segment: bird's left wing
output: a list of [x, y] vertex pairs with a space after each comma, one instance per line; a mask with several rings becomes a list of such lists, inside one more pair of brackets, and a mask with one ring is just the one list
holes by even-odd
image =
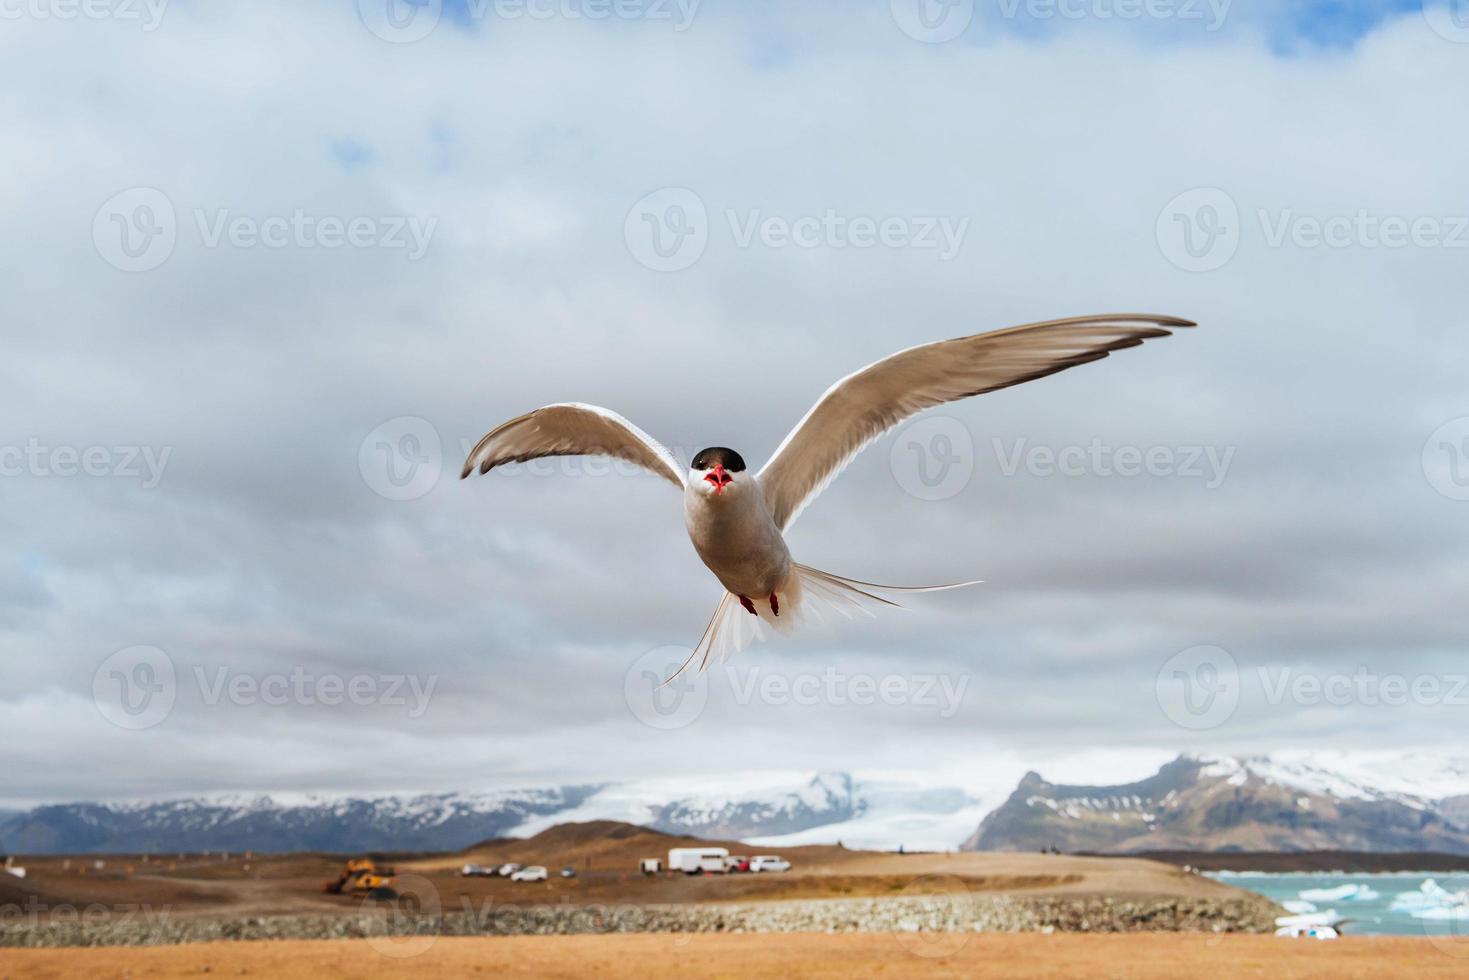
[[624, 460], [648, 469], [683, 489], [686, 481], [685, 468], [679, 465], [671, 452], [625, 418], [605, 408], [580, 403], [564, 403], [545, 406], [499, 425], [484, 436], [470, 453], [461, 474], [461, 479], [470, 475], [477, 467], [481, 475], [501, 464], [551, 456], [600, 455]]
[[1071, 318], [1030, 324], [911, 348], [874, 363], [834, 384], [791, 432], [757, 476], [776, 526], [786, 530], [805, 507], [866, 445], [913, 414], [930, 407], [1029, 381], [1107, 356], [1112, 351], [1139, 345], [1146, 339], [1171, 335], [1169, 328], [1195, 326], [1190, 320], [1147, 314], [1117, 314]]

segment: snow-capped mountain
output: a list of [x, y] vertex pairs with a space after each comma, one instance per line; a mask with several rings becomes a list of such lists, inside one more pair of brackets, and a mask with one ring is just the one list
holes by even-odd
[[1180, 756], [1143, 780], [1102, 786], [1057, 785], [1029, 772], [1006, 800], [993, 786], [981, 793], [910, 774], [752, 773], [732, 776], [689, 774], [654, 780], [488, 792], [341, 796], [287, 794], [200, 798], [139, 803], [83, 803], [47, 805], [0, 819], [0, 852], [35, 853], [330, 850], [454, 850], [491, 837], [529, 837], [557, 824], [609, 819], [691, 836], [745, 840], [769, 848], [839, 841], [854, 848], [926, 850], [1024, 850], [1272, 850], [1443, 851], [1469, 854], [1469, 760], [1386, 753], [1278, 753], [1268, 757]]
[[867, 806], [866, 800], [857, 794], [852, 777], [845, 773], [819, 774], [804, 783], [783, 790], [747, 792], [743, 794], [706, 793], [683, 798], [657, 807], [657, 815], [649, 824], [657, 829], [707, 837], [740, 839], [754, 835], [777, 835], [797, 832], [844, 822], [861, 816]]
[[505, 835], [534, 816], [573, 808], [600, 787], [591, 786], [468, 794], [449, 793], [359, 798], [304, 795], [223, 796], [142, 803], [82, 803], [41, 806], [0, 823], [0, 850], [22, 853], [166, 852], [171, 851], [432, 850], [453, 849], [481, 839]]
[[756, 774], [740, 777], [687, 777], [595, 786], [576, 786], [474, 794], [456, 793], [339, 798], [295, 795], [202, 798], [148, 803], [85, 803], [42, 806], [0, 822], [0, 849], [23, 853], [331, 850], [453, 850], [492, 837], [526, 837], [563, 822], [615, 820], [706, 838], [843, 840], [853, 847], [951, 847], [962, 833], [953, 824], [973, 825], [975, 801], [954, 788], [937, 790], [889, 782], [867, 785], [842, 772], [816, 774]]
[[987, 816], [963, 847], [974, 850], [1036, 850], [1053, 847], [1069, 851], [1131, 852], [1149, 850], [1269, 850], [1442, 851], [1469, 854], [1469, 760], [1373, 753], [1283, 753], [1270, 757], [1180, 756], [1143, 781], [1111, 786], [1052, 785], [1035, 772], [1026, 775], [1010, 798]]

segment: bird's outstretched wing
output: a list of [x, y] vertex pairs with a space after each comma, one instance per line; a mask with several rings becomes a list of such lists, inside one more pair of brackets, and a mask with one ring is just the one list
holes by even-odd
[[671, 452], [625, 418], [605, 408], [580, 403], [564, 403], [545, 406], [501, 424], [485, 435], [470, 452], [460, 479], [470, 475], [477, 468], [482, 475], [500, 464], [551, 456], [600, 455], [624, 460], [645, 468], [665, 478], [682, 490], [685, 485], [685, 468], [678, 464]]
[[1141, 344], [1146, 339], [1171, 335], [1169, 328], [1192, 327], [1195, 323], [1174, 317], [1142, 314], [1115, 314], [1071, 318], [1025, 325], [906, 349], [849, 375], [830, 388], [785, 439], [758, 475], [771, 516], [782, 530], [788, 528], [803, 509], [866, 445], [915, 413], [937, 405], [1022, 383], [1108, 356], [1109, 352]]

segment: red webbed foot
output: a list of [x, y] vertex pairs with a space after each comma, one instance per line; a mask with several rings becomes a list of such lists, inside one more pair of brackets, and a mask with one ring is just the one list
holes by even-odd
[[776, 594], [772, 593], [769, 598], [773, 614], [778, 617], [779, 615], [779, 602]]
[[740, 602], [744, 609], [752, 615], [758, 615], [752, 601], [747, 597], [741, 594], [739, 597]]

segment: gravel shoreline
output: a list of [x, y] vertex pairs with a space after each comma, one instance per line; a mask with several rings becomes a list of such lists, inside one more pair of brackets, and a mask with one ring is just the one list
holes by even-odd
[[795, 932], [933, 934], [979, 932], [1270, 932], [1275, 911], [1267, 902], [1244, 899], [1119, 900], [1099, 897], [1079, 898], [947, 895], [662, 906], [617, 905], [503, 906], [491, 908], [412, 913], [390, 908], [367, 909], [348, 915], [292, 915], [215, 918], [173, 915], [164, 910], [80, 909], [69, 915], [56, 910], [41, 918], [18, 913], [13, 906], [0, 909], [0, 947], [151, 945], [237, 940], [376, 938], [389, 945], [408, 941], [401, 937], [642, 933]]

